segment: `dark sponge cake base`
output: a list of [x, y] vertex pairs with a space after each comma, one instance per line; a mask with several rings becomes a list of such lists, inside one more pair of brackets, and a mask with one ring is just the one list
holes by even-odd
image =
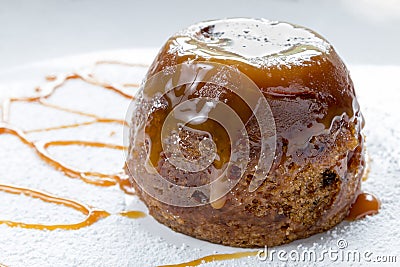
[[[175, 88], [160, 98], [163, 105], [153, 105], [152, 99], [139, 94], [138, 99], [142, 103], [133, 114], [127, 169], [137, 193], [147, 206], [151, 215], [160, 222], [176, 231], [216, 243], [240, 247], [258, 247], [279, 245], [329, 229], [344, 219], [359, 190], [364, 167], [362, 128], [362, 117], [348, 70], [331, 45], [319, 35], [307, 29], [285, 23], [248, 19], [230, 19], [200, 23], [176, 34], [167, 41], [148, 70], [146, 80], [159, 73], [169, 72], [182, 64], [190, 66], [197, 62], [216, 63], [228, 66], [230, 71], [242, 73], [254, 82], [267, 101], [273, 115], [276, 133], [276, 147], [271, 168], [259, 188], [250, 193], [249, 185], [258, 166], [263, 139], [260, 125], [255, 121], [253, 112], [235, 91], [222, 86], [232, 81], [228, 72], [219, 73], [207, 81], [200, 81], [193, 77], [193, 82]], [[216, 143], [219, 158], [206, 168], [196, 173], [177, 168], [168, 161], [168, 151], [164, 152], [160, 135], [165, 119], [183, 99], [183, 91], [185, 99], [206, 98], [227, 104], [240, 118], [248, 134], [250, 150], [249, 161], [244, 174], [233, 189], [224, 197], [222, 205], [214, 203], [195, 207], [181, 207], [168, 205], [143, 191], [129, 170], [137, 170], [142, 158], [138, 154], [147, 144], [134, 138], [137, 132], [145, 132], [149, 145], [150, 161], [162, 178], [177, 185], [194, 187], [210, 183], [230, 160], [230, 138], [223, 135], [224, 130], [206, 120], [198, 130], [210, 133]], [[178, 147], [185, 157], [195, 159], [198, 155], [196, 137], [188, 132]], [[239, 81], [237, 85], [242, 95], [249, 94]], [[151, 188], [155, 186], [150, 179], [142, 182]], [[258, 40], [260, 35], [268, 37], [264, 43]], [[178, 72], [178, 81], [188, 73]], [[231, 114], [224, 114], [228, 123]], [[221, 83], [212, 83], [216, 79]], [[251, 32], [246, 34], [250, 26]]]
[[[277, 164], [277, 168], [271, 173], [266, 181], [253, 193], [247, 192], [251, 176], [246, 179], [242, 179], [234, 189], [228, 194], [226, 204], [220, 209], [214, 209], [210, 204], [192, 208], [171, 206], [158, 201], [148, 195], [135, 183], [132, 183], [138, 195], [146, 204], [151, 215], [158, 221], [176, 231], [215, 243], [239, 247], [253, 247], [274, 246], [290, 242], [294, 240], [307, 237], [320, 232], [326, 231], [342, 221], [346, 216], [357, 192], [360, 187], [360, 179], [363, 173], [364, 160], [362, 148], [360, 144], [361, 136], [354, 135], [356, 125], [339, 123], [333, 128], [331, 133], [316, 137], [310, 143], [314, 145], [324, 142], [326, 149], [317, 159], [311, 160], [301, 167], [293, 165], [286, 169], [283, 164]], [[164, 168], [161, 163], [160, 169]]]

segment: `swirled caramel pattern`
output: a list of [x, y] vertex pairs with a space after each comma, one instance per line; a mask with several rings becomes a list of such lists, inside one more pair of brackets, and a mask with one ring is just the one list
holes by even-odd
[[[67, 177], [79, 179], [91, 185], [106, 187], [117, 185], [126, 194], [134, 194], [128, 178], [121, 169], [118, 173], [110, 174], [94, 171], [83, 171], [68, 165], [52, 156], [47, 150], [53, 146], [67, 146], [78, 145], [82, 146], [113, 149], [123, 151], [124, 147], [120, 145], [79, 140], [65, 140], [49, 141], [45, 140], [35, 141], [29, 139], [28, 133], [50, 131], [78, 127], [98, 123], [116, 123], [124, 126], [125, 120], [117, 118], [117, 119], [104, 118], [100, 116], [52, 104], [46, 100], [50, 97], [69, 80], [78, 79], [90, 84], [96, 85], [105, 90], [109, 90], [127, 99], [132, 99], [133, 95], [128, 93], [128, 90], [124, 90], [125, 87], [137, 87], [137, 84], [132, 84], [124, 85], [120, 88], [102, 81], [96, 79], [92, 73], [87, 71], [72, 73], [46, 77], [47, 83], [41, 87], [35, 88], [36, 96], [10, 97], [2, 100], [1, 106], [0, 135], [7, 134], [15, 136], [23, 143], [31, 148], [37, 155], [44, 162], [49, 166], [64, 173]], [[11, 227], [19, 227], [32, 229], [49, 230], [61, 229], [70, 230], [74, 230], [91, 225], [97, 221], [110, 215], [107, 211], [78, 202], [74, 200], [60, 197], [34, 189], [21, 187], [14, 185], [4, 184], [0, 183], [0, 191], [11, 194], [21, 194], [47, 202], [62, 205], [76, 210], [82, 213], [86, 216], [85, 220], [79, 223], [60, 225], [30, 224], [22, 222], [4, 220], [0, 220], [0, 224], [5, 224]], [[83, 116], [92, 119], [91, 121], [72, 124], [65, 124], [60, 126], [24, 131], [21, 126], [10, 123], [11, 104], [15, 102], [28, 102], [37, 104], [66, 112]], [[146, 215], [140, 211], [122, 211], [118, 214], [130, 218], [140, 218]], [[127, 63], [101, 61], [95, 64], [118, 64], [127, 65]], [[142, 65], [128, 65], [130, 66], [140, 66]]]

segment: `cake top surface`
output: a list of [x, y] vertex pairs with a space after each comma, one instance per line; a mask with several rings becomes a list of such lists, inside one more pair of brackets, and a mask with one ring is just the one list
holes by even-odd
[[285, 22], [270, 21], [263, 19], [237, 18], [228, 19], [202, 22], [194, 25], [176, 34], [175, 39], [178, 46], [184, 51], [193, 53], [206, 58], [209, 57], [239, 58], [244, 62], [261, 66], [301, 64], [311, 59], [311, 57], [329, 53], [331, 49], [331, 45], [322, 37], [316, 33], [308, 29]]

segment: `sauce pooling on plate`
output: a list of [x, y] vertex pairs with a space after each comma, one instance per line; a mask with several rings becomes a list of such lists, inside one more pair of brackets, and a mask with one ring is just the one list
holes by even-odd
[[358, 195], [355, 201], [352, 205], [349, 213], [346, 218], [346, 220], [350, 220], [351, 221], [359, 219], [364, 217], [368, 215], [372, 215], [377, 214], [380, 208], [381, 204], [381, 203], [378, 198], [374, 196], [375, 195], [369, 193], [363, 192]]

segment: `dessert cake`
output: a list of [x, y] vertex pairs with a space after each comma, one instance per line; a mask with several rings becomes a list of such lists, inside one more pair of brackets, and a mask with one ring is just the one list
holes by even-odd
[[[179, 232], [220, 244], [243, 247], [275, 246], [330, 229], [345, 218], [360, 189], [360, 182], [365, 168], [362, 130], [363, 120], [356, 97], [352, 81], [344, 64], [328, 41], [311, 30], [284, 22], [238, 18], [198, 23], [177, 33], [167, 41], [151, 65], [132, 109], [132, 119], [127, 170], [136, 191], [149, 208], [150, 214], [160, 222]], [[248, 95], [259, 96], [259, 103], [249, 107]], [[240, 126], [232, 130], [232, 125], [243, 125], [246, 136]], [[213, 148], [217, 156], [207, 157]], [[230, 185], [229, 190], [220, 185], [225, 183]], [[251, 89], [252, 81], [257, 90]]]

